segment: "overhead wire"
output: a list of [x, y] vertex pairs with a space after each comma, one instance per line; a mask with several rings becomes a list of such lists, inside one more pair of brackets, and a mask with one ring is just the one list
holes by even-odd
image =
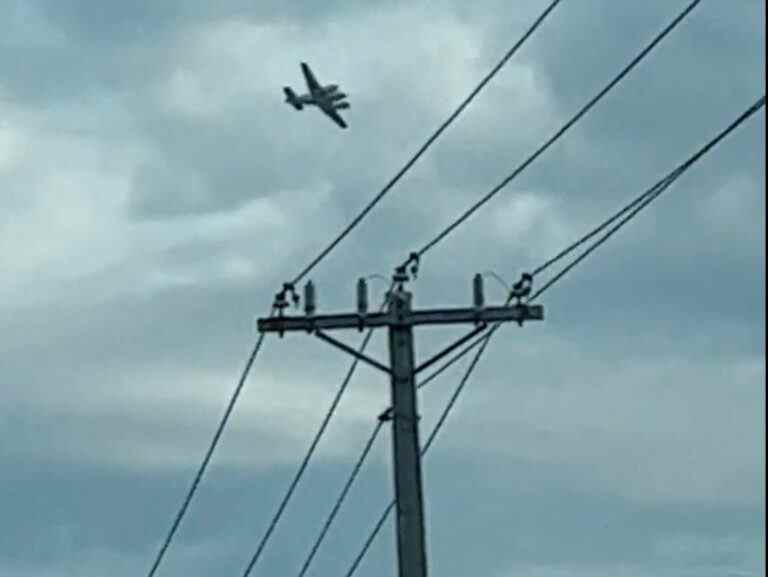
[[[321, 253], [302, 269], [290, 284], [295, 285], [308, 275], [365, 217], [419, 159], [437, 139], [464, 110], [495, 75], [505, 66], [508, 61], [543, 22], [546, 18], [562, 0], [553, 0], [524, 34], [460, 104], [456, 110], [450, 115], [384, 187]], [[172, 524], [171, 529], [152, 564], [148, 577], [153, 577], [162, 560], [195, 493], [210, 459], [242, 389], [242, 384], [249, 374], [255, 355], [251, 355], [243, 378], [236, 388], [231, 398], [224, 417], [217, 429], [214, 439], [194, 480], [193, 484]], [[267, 537], [267, 541], [274, 528], [271, 522]], [[263, 340], [263, 335], [259, 338], [257, 352]], [[280, 511], [286, 507], [281, 501]], [[302, 463], [302, 471], [307, 466]], [[254, 557], [257, 561], [260, 553]], [[253, 566], [254, 561], [248, 565]], [[246, 575], [251, 571], [247, 569]], [[292, 495], [293, 489], [289, 489]]]
[[512, 47], [506, 52], [502, 58], [459, 105], [406, 163], [371, 200], [363, 209], [314, 259], [309, 262], [293, 280], [291, 284], [295, 285], [308, 275], [342, 240], [352, 232], [367, 215], [388, 193], [394, 186], [412, 167], [438, 138], [466, 108], [489, 82], [507, 63], [510, 59], [539, 27], [562, 0], [553, 0]]
[[[549, 5], [545, 11], [523, 37], [459, 107], [405, 166], [334, 241], [295, 278], [294, 284], [301, 280], [347, 236], [372, 209], [470, 102], [541, 23], [561, 0], [556, 0]], [[153, 577], [188, 508], [208, 465], [239, 396], [264, 339], [263, 332], [254, 348], [238, 383], [229, 401], [224, 415], [218, 426], [211, 443], [188, 491], [149, 573], [149, 577]], [[316, 436], [308, 453], [290, 487], [288, 498], [281, 502], [277, 519], [281, 515], [312, 454], [330, 419], [332, 413], [348, 383], [347, 379], [334, 399], [331, 410], [322, 424], [320, 433]], [[605, 92], [611, 88], [673, 28], [701, 1], [695, 0], [677, 18], [643, 53], [608, 86]], [[489, 194], [421, 250], [419, 255], [428, 251], [495, 194], [497, 190]], [[523, 169], [547, 148], [579, 118], [575, 119], [562, 130], [561, 134], [549, 142], [524, 164]], [[463, 353], [453, 358], [458, 359], [485, 339], [489, 339], [495, 328], [476, 342], [465, 348]], [[583, 116], [603, 95], [599, 95], [578, 117]], [[266, 536], [267, 541], [274, 528], [274, 520]], [[247, 576], [255, 560], [246, 572]], [[354, 368], [350, 368], [350, 379]], [[258, 560], [259, 551], [254, 557]]]
[[[262, 555], [269, 540], [275, 529], [307, 468], [309, 463], [337, 408], [340, 401], [350, 382], [359, 362], [358, 356], [352, 362], [325, 415], [321, 425], [290, 484], [288, 489], [280, 503], [257, 547], [249, 561], [243, 574], [244, 577], [249, 575]], [[373, 334], [373, 329], [369, 329], [359, 348], [360, 354], [365, 351]]]
[[523, 172], [538, 158], [578, 122], [615, 87], [642, 61], [653, 51], [656, 46], [684, 20], [702, 0], [693, 0], [662, 30], [615, 76], [573, 116], [525, 160], [510, 174], [445, 228], [436, 236], [420, 248], [416, 253], [421, 257], [442, 241]]
[[[529, 157], [510, 175], [482, 199], [475, 204], [435, 238], [418, 251], [419, 258], [442, 240], [523, 171], [585, 115], [607, 94], [665, 38], [699, 4], [700, 0], [693, 0], [645, 47], [599, 92], [579, 110], [576, 114]], [[478, 338], [455, 356], [456, 360], [483, 342], [483, 349], [499, 325], [495, 325], [489, 333]], [[303, 577], [309, 564], [316, 553], [320, 543], [316, 542], [310, 552], [309, 558], [305, 563], [299, 575]], [[319, 541], [323, 539], [333, 518], [338, 511], [339, 506], [335, 506], [319, 537]], [[343, 502], [348, 490], [348, 486], [357, 474], [360, 467], [356, 466], [340, 497]], [[376, 427], [374, 435], [378, 434], [380, 427]]]
[[[520, 174], [581, 119], [606, 95], [617, 85], [672, 31], [681, 23], [700, 2], [700, 0], [693, 0], [599, 92], [590, 100], [567, 122], [530, 156], [499, 184], [461, 215], [453, 222], [419, 250], [416, 254], [420, 257], [433, 248], [491, 199]], [[461, 357], [474, 347], [483, 344], [476, 355], [471, 366], [457, 390], [460, 392], [491, 338], [501, 324], [496, 324], [484, 335], [478, 338], [456, 356]], [[353, 563], [346, 577], [353, 575], [394, 506], [393, 500], [378, 521], [360, 553]], [[447, 411], [441, 417], [441, 424], [447, 415]], [[430, 439], [430, 444], [434, 438], [434, 434]]]
[[529, 301], [532, 301], [543, 293], [607, 240], [646, 207], [655, 200], [681, 176], [743, 123], [765, 106], [765, 94], [759, 98], [724, 129], [717, 134], [713, 138], [644, 193], [640, 195], [586, 235], [579, 239], [535, 270], [533, 274], [538, 274], [616, 222], [605, 234], [588, 248], [576, 259], [569, 264], [529, 297]]
[[[583, 252], [537, 291], [527, 298], [527, 302], [532, 302], [553, 286], [641, 211], [656, 199], [681, 176], [745, 121], [765, 106], [765, 95], [758, 99], [723, 130], [649, 189], [587, 234], [556, 255], [557, 259], [550, 259], [535, 270], [541, 272], [607, 228], [607, 232], [592, 244]], [[477, 338], [456, 355], [450, 362], [455, 362], [477, 346], [482, 345], [450, 399], [422, 450], [422, 455], [426, 454], [444, 423], [449, 413], [462, 391], [489, 342], [502, 323], [495, 323], [488, 332]], [[352, 577], [356, 571], [397, 503], [393, 499], [383, 511], [344, 577]], [[609, 229], [612, 223], [617, 223]], [[507, 305], [512, 300], [508, 298]]]
[[247, 361], [235, 388], [227, 404], [226, 408], [202, 461], [189, 488], [165, 538], [154, 560], [147, 577], [154, 576], [164, 557], [166, 552], [176, 533], [180, 524], [186, 513], [191, 501], [197, 490], [231, 415], [258, 354], [262, 347], [266, 333], [261, 333], [256, 342]]
[[646, 199], [651, 196], [668, 181], [669, 175], [644, 192], [608, 219], [576, 241], [531, 271], [532, 276], [537, 276], [569, 254], [574, 250], [585, 243], [624, 215], [640, 204]]
[[333, 506], [329, 514], [322, 525], [319, 535], [313, 543], [308, 554], [299, 571], [298, 577], [304, 577], [316, 555], [340, 509], [369, 454], [384, 424], [384, 420], [378, 419], [376, 424], [363, 449]]
[[[448, 127], [456, 119], [487, 84], [505, 65], [562, 0], [553, 0], [538, 17], [517, 42], [507, 51], [503, 57], [469, 94], [458, 107], [440, 126], [416, 153], [395, 175], [364, 209], [360, 212], [342, 232], [286, 286], [294, 286], [304, 278], [352, 231], [373, 208], [405, 174]], [[327, 413], [285, 495], [281, 501], [254, 553], [246, 567], [243, 577], [247, 577], [260, 558], [299, 482], [303, 476], [311, 458], [333, 415], [343, 394], [346, 389], [359, 361], [355, 358]], [[360, 348], [360, 352], [364, 351], [373, 332], [369, 331]]]

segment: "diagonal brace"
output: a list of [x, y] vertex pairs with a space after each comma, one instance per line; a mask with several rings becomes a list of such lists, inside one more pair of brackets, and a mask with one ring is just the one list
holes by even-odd
[[451, 352], [482, 332], [487, 328], [487, 324], [483, 323], [440, 352], [438, 353], [428, 360], [417, 366], [414, 370], [414, 375], [427, 368], [447, 355]]
[[320, 330], [316, 330], [315, 333], [317, 337], [350, 354], [360, 360], [382, 371], [391, 376], [391, 369], [374, 359], [369, 357], [360, 351], [328, 335]]

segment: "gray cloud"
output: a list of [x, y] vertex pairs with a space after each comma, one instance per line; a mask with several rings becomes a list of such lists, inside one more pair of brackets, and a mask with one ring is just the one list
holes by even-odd
[[[528, 1], [514, 10], [491, 0], [471, 9], [451, 2], [422, 9], [404, 5], [245, 3], [232, 0], [213, 7], [198, 1], [109, 6], [67, 2], [16, 2], [0, 27], [0, 182], [0, 291], [0, 371], [3, 474], [0, 483], [0, 572], [24, 575], [135, 575], [148, 568], [255, 337], [253, 318], [265, 312], [275, 288], [311, 258], [398, 168], [544, 5]], [[579, 575], [624, 572], [631, 575], [756, 574], [763, 564], [762, 388], [764, 381], [764, 113], [760, 113], [675, 185], [667, 195], [543, 298], [548, 319], [537, 326], [504, 329], [425, 464], [432, 570], [460, 575]], [[512, 281], [662, 176], [764, 91], [764, 5], [749, 2], [725, 6], [705, 3], [628, 81], [509, 188], [425, 258], [415, 290], [419, 306], [468, 304], [471, 275], [491, 268]], [[351, 307], [356, 277], [388, 270], [497, 182], [606, 81], [678, 8], [669, 4], [565, 3], [461, 118], [354, 233], [312, 274], [324, 312]], [[211, 469], [163, 568], [168, 576], [240, 572], [346, 369], [348, 359], [301, 334], [268, 342]], [[380, 375], [361, 371], [260, 567], [265, 574], [291, 574], [388, 396]], [[315, 566], [318, 575], [342, 571], [391, 491], [389, 442], [385, 435]], [[278, 87], [301, 82], [297, 62], [306, 57], [326, 80], [339, 80], [351, 93], [350, 130], [343, 134], [314, 111], [298, 114], [285, 107]], [[461, 373], [458, 369], [423, 393], [424, 426], [428, 429]], [[389, 527], [362, 570], [374, 576], [391, 573], [395, 541]], [[422, 331], [416, 352], [423, 357], [450, 337], [446, 331]], [[501, 288], [488, 284], [489, 299], [503, 298]], [[370, 281], [377, 300], [384, 284]]]

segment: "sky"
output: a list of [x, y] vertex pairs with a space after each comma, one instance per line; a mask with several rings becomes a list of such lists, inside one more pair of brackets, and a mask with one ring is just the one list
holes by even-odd
[[[191, 0], [108, 3], [91, 0], [0, 0], [0, 514], [0, 576], [145, 576], [210, 440], [257, 336], [256, 319], [267, 314], [276, 290], [300, 271], [397, 171], [544, 9], [546, 1], [406, 2]], [[750, 576], [765, 572], [765, 115], [761, 110], [684, 176], [646, 211], [542, 296], [545, 321], [500, 329], [423, 464], [430, 573], [447, 577]], [[473, 274], [491, 270], [509, 283], [546, 260], [687, 158], [765, 92], [765, 4], [756, 0], [704, 3], [586, 117], [473, 217], [424, 257], [418, 278], [409, 283], [416, 307], [470, 306]], [[596, 92], [684, 7], [684, 2], [563, 1], [510, 62], [368, 217], [312, 273], [320, 312], [352, 311], [359, 276], [385, 275], [509, 173]], [[352, 360], [309, 334], [267, 337], [216, 453], [157, 576], [241, 575]], [[362, 366], [356, 373], [306, 474], [252, 575], [295, 575], [390, 393], [385, 376]], [[393, 491], [389, 430], [384, 431], [308, 575], [343, 575]], [[303, 89], [299, 61], [309, 61], [321, 82], [337, 83], [349, 94], [348, 131], [341, 130], [315, 110], [295, 111], [284, 102], [283, 85]], [[467, 366], [461, 362], [419, 394], [424, 439]], [[388, 524], [358, 573], [378, 577], [396, 574], [394, 527]], [[425, 359], [464, 331], [455, 327], [416, 330], [416, 356]], [[485, 282], [488, 304], [502, 303], [506, 290], [490, 278]], [[386, 335], [378, 332], [370, 354], [386, 360]], [[381, 300], [387, 284], [370, 279], [371, 303]], [[339, 335], [355, 346], [360, 334]]]

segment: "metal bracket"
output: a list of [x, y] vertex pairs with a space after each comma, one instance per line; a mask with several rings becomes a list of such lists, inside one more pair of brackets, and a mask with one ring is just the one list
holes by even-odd
[[392, 281], [395, 286], [395, 290], [403, 290], [403, 286], [409, 279], [406, 269], [405, 264], [396, 268], [392, 278]]
[[410, 264], [410, 273], [413, 279], [416, 279], [418, 275], [420, 263], [420, 256], [418, 252], [411, 252], [404, 266], [406, 267]]
[[420, 256], [418, 252], [412, 252], [406, 261], [402, 264], [396, 267], [392, 278], [393, 282], [401, 291], [404, 283], [412, 279], [416, 279], [418, 274], [420, 262]]
[[[513, 286], [509, 296], [510, 299], [515, 299], [517, 305], [521, 305], [524, 298], [531, 294], [533, 277], [531, 273], [523, 273], [519, 281], [516, 282]], [[518, 324], [522, 325], [522, 321], [518, 321]]]
[[[284, 314], [284, 310], [289, 306], [286, 297], [284, 290], [275, 294], [273, 305], [273, 310], [278, 318], [283, 318]], [[285, 331], [281, 328], [278, 332], [278, 336], [282, 339]]]
[[484, 331], [488, 327], [484, 322], [471, 331], [428, 360], [417, 366], [414, 370], [414, 374], [416, 374], [427, 368], [447, 355], [454, 350]]
[[300, 298], [293, 284], [285, 282], [280, 292], [275, 295], [274, 306], [279, 312], [282, 317], [282, 311], [289, 306], [288, 300], [288, 296], [291, 297], [294, 307], [297, 307], [300, 301]]
[[340, 341], [339, 341], [320, 330], [316, 330], [315, 335], [319, 338], [340, 349], [352, 355], [358, 359], [382, 371], [391, 376], [392, 372], [389, 367], [371, 358], [359, 351]]
[[[390, 422], [395, 420], [396, 416], [394, 412], [393, 407], [389, 407], [378, 416], [377, 419], [378, 421], [383, 423], [386, 422]], [[416, 415], [416, 421], [421, 421], [421, 415]], [[402, 416], [397, 418], [403, 418]]]

